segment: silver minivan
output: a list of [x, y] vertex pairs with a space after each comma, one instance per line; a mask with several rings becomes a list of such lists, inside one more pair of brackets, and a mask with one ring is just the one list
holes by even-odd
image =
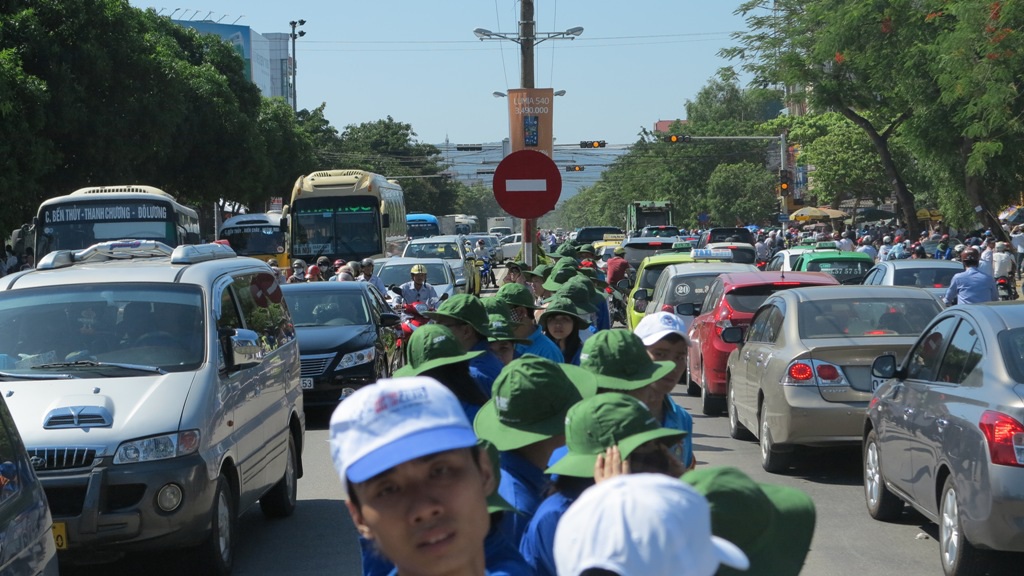
[[197, 556], [196, 567], [226, 575], [233, 566], [237, 518], [257, 502], [268, 517], [285, 517], [294, 511], [305, 429], [298, 348], [289, 313], [273, 271], [260, 260], [239, 257], [227, 246], [212, 244], [171, 248], [151, 240], [101, 243], [79, 252], [57, 251], [43, 257], [35, 269], [0, 279], [0, 387], [27, 447], [33, 468], [42, 481], [54, 520], [53, 533], [63, 559], [115, 557], [125, 551], [187, 548]]

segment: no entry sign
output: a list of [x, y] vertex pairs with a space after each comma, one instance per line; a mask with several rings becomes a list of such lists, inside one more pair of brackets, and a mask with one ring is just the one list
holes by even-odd
[[525, 219], [538, 218], [554, 209], [560, 196], [562, 185], [562, 178], [557, 166], [546, 154], [532, 150], [522, 150], [513, 153], [504, 158], [495, 170], [493, 184], [496, 201], [510, 215]]

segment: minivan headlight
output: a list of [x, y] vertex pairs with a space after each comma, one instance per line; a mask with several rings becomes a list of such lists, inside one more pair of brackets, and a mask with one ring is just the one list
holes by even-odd
[[126, 441], [119, 445], [115, 453], [113, 463], [118, 464], [137, 463], [167, 459], [192, 454], [199, 449], [200, 434], [199, 430], [189, 430], [180, 432]]
[[345, 354], [338, 363], [336, 370], [346, 369], [354, 366], [371, 362], [375, 359], [376, 353], [375, 347], [371, 347], [361, 350]]

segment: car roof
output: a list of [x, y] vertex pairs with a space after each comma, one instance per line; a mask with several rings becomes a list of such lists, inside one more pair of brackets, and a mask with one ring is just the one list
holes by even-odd
[[849, 252], [829, 250], [813, 250], [800, 252], [800, 256], [803, 261], [820, 260], [862, 260], [874, 263], [874, 259], [868, 254], [863, 252]]
[[839, 281], [829, 274], [818, 272], [787, 272], [783, 274], [777, 271], [759, 271], [757, 272], [743, 272], [722, 274], [720, 278], [727, 287], [757, 286], [781, 282], [832, 285], [839, 285]]
[[756, 266], [749, 264], [745, 264], [730, 262], [688, 262], [686, 263], [672, 264], [663, 270], [662, 275], [666, 275], [670, 276], [696, 274], [742, 272], [748, 271], [752, 272], [756, 270]]
[[927, 258], [929, 259], [911, 259], [889, 260], [878, 262], [877, 265], [882, 265], [892, 267], [896, 269], [903, 268], [956, 268], [963, 269], [963, 265], [961, 262], [949, 260], [942, 260]]
[[641, 262], [640, 266], [645, 267], [653, 265], [663, 265], [676, 264], [688, 262], [693, 262], [694, 259], [689, 252], [675, 252], [658, 254], [645, 257]]
[[743, 242], [739, 241], [731, 242], [723, 241], [721, 242], [712, 242], [708, 243], [703, 247], [708, 249], [721, 248], [749, 248], [753, 250], [754, 246], [748, 243]]
[[458, 243], [465, 237], [461, 235], [437, 235], [429, 237], [415, 239], [409, 242], [410, 244], [431, 243], [449, 242]]
[[858, 285], [841, 285], [839, 286], [818, 286], [793, 288], [784, 292], [787, 298], [793, 298], [800, 302], [834, 299], [881, 298], [881, 299], [914, 298], [936, 301], [935, 297], [930, 293], [922, 288], [906, 286]]
[[958, 311], [973, 318], [981, 324], [987, 324], [995, 334], [1007, 329], [1024, 328], [1024, 306], [1020, 306], [1019, 302], [1009, 301], [999, 301], [981, 304], [963, 305], [954, 306], [943, 311]]
[[670, 248], [674, 241], [660, 237], [643, 237], [635, 236], [624, 241], [622, 245], [626, 247], [644, 245], [668, 245]]
[[419, 258], [397, 257], [392, 257], [383, 265], [388, 266], [396, 265], [433, 264], [446, 264], [447, 260], [440, 258]]

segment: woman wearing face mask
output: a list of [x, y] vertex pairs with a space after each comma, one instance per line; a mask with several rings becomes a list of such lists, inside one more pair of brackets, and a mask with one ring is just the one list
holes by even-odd
[[580, 365], [580, 354], [582, 347], [582, 341], [580, 337], [580, 331], [585, 329], [591, 324], [585, 318], [583, 313], [576, 307], [572, 300], [562, 296], [554, 296], [549, 301], [546, 308], [540, 316], [539, 321], [543, 331], [559, 348], [562, 352], [566, 364]]

